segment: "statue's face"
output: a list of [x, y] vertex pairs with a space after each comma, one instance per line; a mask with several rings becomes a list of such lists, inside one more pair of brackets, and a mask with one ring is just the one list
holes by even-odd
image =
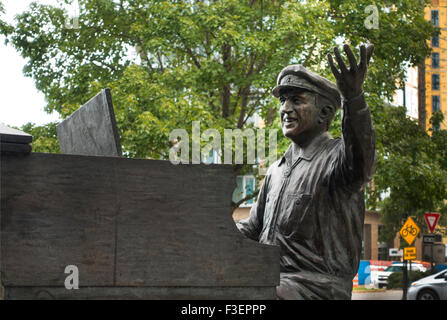
[[283, 134], [288, 138], [297, 143], [304, 142], [308, 139], [312, 139], [316, 134], [320, 133], [320, 126], [318, 122], [318, 107], [314, 104], [316, 103], [314, 94], [307, 91], [303, 91], [299, 89], [292, 89], [281, 93], [279, 98], [281, 103], [280, 111], [280, 115]]

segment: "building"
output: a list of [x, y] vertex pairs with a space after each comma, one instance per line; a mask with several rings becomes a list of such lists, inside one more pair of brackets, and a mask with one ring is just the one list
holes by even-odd
[[406, 72], [407, 76], [402, 89], [397, 90], [393, 100], [391, 103], [393, 105], [406, 107], [407, 114], [412, 120], [417, 120], [419, 116], [418, 105], [419, 96], [419, 92], [418, 88], [419, 86], [418, 79], [419, 81], [418, 72], [418, 68], [414, 67], [408, 67]]
[[[432, 5], [425, 8], [425, 18], [431, 21], [434, 25], [439, 27], [441, 31], [440, 35], [431, 38], [430, 44], [433, 50], [432, 54], [425, 60], [425, 64], [420, 73], [424, 78], [420, 80], [420, 84], [426, 84], [420, 88], [425, 88], [425, 92], [422, 92], [422, 97], [425, 96], [422, 102], [425, 108], [425, 117], [426, 129], [430, 128], [429, 122], [433, 112], [440, 110], [447, 115], [447, 52], [446, 53], [447, 45], [446, 33], [447, 23], [447, 0], [432, 0]], [[447, 129], [447, 118], [441, 125], [441, 129]]]

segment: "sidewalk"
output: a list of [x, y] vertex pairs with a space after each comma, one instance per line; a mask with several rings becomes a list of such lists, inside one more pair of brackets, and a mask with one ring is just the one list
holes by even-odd
[[352, 300], [401, 300], [402, 298], [402, 290], [398, 289], [394, 290], [377, 290], [353, 291], [352, 296]]

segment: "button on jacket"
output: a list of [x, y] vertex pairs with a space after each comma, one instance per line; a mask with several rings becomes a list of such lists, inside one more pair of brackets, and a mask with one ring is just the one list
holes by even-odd
[[352, 280], [357, 272], [360, 260], [365, 207], [364, 185], [371, 180], [375, 164], [375, 133], [372, 126], [370, 112], [363, 95], [343, 104], [342, 138], [334, 139], [326, 132], [315, 138], [306, 149], [301, 149], [298, 158], [292, 163], [292, 145], [279, 160], [269, 167], [260, 191], [257, 202], [252, 208], [249, 217], [237, 223], [239, 230], [248, 237], [261, 243], [276, 245], [280, 246], [280, 285], [277, 289], [278, 297], [288, 299], [351, 299]]

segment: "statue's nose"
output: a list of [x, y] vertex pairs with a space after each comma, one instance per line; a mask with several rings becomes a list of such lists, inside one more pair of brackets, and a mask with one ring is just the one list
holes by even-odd
[[283, 106], [283, 110], [282, 111], [286, 113], [290, 113], [294, 111], [294, 109], [293, 109], [291, 101], [288, 99], [284, 102]]
[[281, 121], [285, 119], [286, 117], [290, 117], [292, 112], [294, 111], [292, 109], [286, 110], [288, 109], [285, 109], [281, 110], [281, 112], [280, 117]]

